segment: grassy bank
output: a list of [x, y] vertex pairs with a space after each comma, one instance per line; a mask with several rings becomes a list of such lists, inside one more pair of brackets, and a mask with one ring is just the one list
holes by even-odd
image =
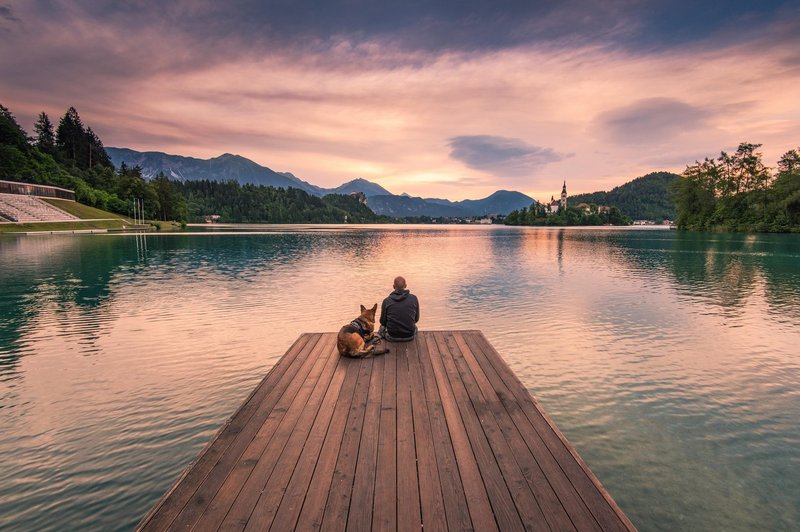
[[[121, 230], [125, 228], [131, 229], [134, 224], [130, 218], [73, 201], [51, 198], [39, 198], [51, 205], [81, 219], [74, 221], [27, 223], [0, 223], [0, 233], [29, 232], [74, 231], [96, 229]], [[162, 221], [145, 221], [150, 227], [139, 225], [138, 228], [146, 228], [162, 231], [177, 231], [182, 229], [180, 222]]]
[[172, 221], [165, 221], [147, 220], [146, 222], [154, 227], [156, 231], [179, 231], [185, 229], [185, 226], [178, 222]]
[[129, 223], [120, 219], [102, 220], [80, 221], [28, 223], [6, 223], [0, 224], [0, 234], [4, 233], [21, 232], [32, 232], [67, 231], [97, 229], [121, 230], [125, 226], [130, 226]]
[[132, 222], [129, 218], [116, 214], [93, 207], [92, 207], [73, 201], [51, 198], [41, 198], [42, 200], [67, 213], [82, 219], [107, 219], [124, 220], [125, 224], [131, 224]]
[[72, 201], [52, 198], [39, 198], [44, 201], [80, 219], [71, 221], [27, 223], [6, 223], [0, 224], [0, 233], [27, 232], [75, 231], [96, 229], [119, 230], [132, 227], [133, 223], [129, 218], [113, 213]]

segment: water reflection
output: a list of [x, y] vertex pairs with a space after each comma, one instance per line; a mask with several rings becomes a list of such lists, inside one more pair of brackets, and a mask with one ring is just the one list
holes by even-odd
[[698, 300], [719, 307], [719, 311], [735, 317], [746, 307], [763, 303], [763, 311], [780, 316], [787, 312], [797, 319], [800, 308], [800, 287], [798, 267], [800, 260], [800, 247], [794, 235], [739, 235], [733, 234], [707, 235], [691, 233], [643, 234], [639, 238], [609, 239], [608, 243], [618, 251], [614, 254], [633, 269], [635, 275], [652, 276], [654, 272], [670, 275], [676, 280], [675, 286], [681, 295], [691, 300]]
[[166, 488], [301, 331], [333, 331], [355, 315], [358, 305], [382, 301], [394, 276], [403, 273], [422, 304], [422, 329], [481, 328], [551, 415], [640, 529], [715, 529], [788, 528], [800, 518], [796, 493], [800, 492], [800, 390], [800, 363], [796, 349], [800, 319], [800, 238], [790, 235], [696, 235], [659, 231], [478, 227], [286, 227], [251, 233], [0, 237], [0, 453], [7, 458], [0, 466], [0, 528], [55, 529], [65, 522], [76, 528], [129, 529]]

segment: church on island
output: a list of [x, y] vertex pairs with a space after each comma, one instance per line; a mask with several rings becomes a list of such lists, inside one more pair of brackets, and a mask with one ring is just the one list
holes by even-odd
[[552, 195], [551, 197], [551, 201], [546, 205], [548, 214], [554, 214], [558, 212], [559, 208], [566, 209], [567, 205], [567, 200], [568, 196], [566, 186], [566, 182], [564, 181], [560, 198], [560, 200], [556, 200]]

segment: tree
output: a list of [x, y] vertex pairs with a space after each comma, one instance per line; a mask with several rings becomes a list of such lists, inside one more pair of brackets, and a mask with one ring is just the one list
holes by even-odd
[[35, 145], [42, 151], [48, 153], [53, 153], [55, 146], [55, 138], [54, 127], [48, 116], [45, 112], [41, 112], [34, 126], [35, 138]]
[[28, 138], [25, 132], [17, 122], [15, 118], [8, 108], [0, 104], [0, 145], [5, 145], [13, 147], [23, 152], [27, 152], [30, 147], [28, 143]]
[[797, 149], [792, 149], [782, 155], [777, 164], [779, 176], [787, 174], [796, 174], [800, 172], [800, 151]]
[[701, 230], [758, 231], [800, 231], [800, 154], [797, 149], [786, 152], [778, 161], [777, 172], [773, 175], [763, 163], [761, 154], [758, 150], [762, 145], [742, 142], [734, 154], [721, 153], [715, 161], [707, 159], [688, 166], [681, 180], [675, 184], [673, 197], [678, 209], [677, 226], [682, 229]]
[[188, 215], [186, 203], [184, 199], [173, 185], [173, 182], [168, 179], [162, 172], [160, 172], [151, 182], [151, 186], [155, 191], [161, 211], [159, 214], [161, 220], [167, 220], [186, 221]]
[[569, 197], [570, 203], [575, 204], [586, 203], [590, 206], [616, 206], [626, 215], [634, 219], [645, 219], [659, 221], [665, 219], [674, 220], [677, 215], [674, 204], [671, 200], [669, 192], [672, 183], [680, 177], [670, 172], [653, 172], [632, 180], [609, 191], [601, 191], [585, 194], [577, 194]]
[[795, 149], [787, 151], [779, 160], [777, 176], [773, 184], [773, 195], [775, 206], [776, 230], [786, 230], [800, 225], [800, 151]]
[[74, 107], [70, 107], [60, 121], [56, 133], [56, 145], [62, 153], [65, 158], [73, 160], [80, 168], [79, 157], [83, 154], [87, 154], [87, 148], [88, 143], [83, 125], [77, 111]]
[[88, 157], [88, 164], [87, 168], [91, 168], [96, 165], [99, 165], [107, 167], [113, 167], [112, 163], [105, 150], [102, 142], [96, 134], [92, 130], [90, 126], [85, 133]]
[[735, 175], [735, 179], [737, 183], [737, 193], [745, 191], [760, 190], [767, 188], [771, 179], [769, 171], [762, 161], [762, 153], [755, 151], [763, 145], [759, 144], [744, 143], [740, 143], [733, 160]]

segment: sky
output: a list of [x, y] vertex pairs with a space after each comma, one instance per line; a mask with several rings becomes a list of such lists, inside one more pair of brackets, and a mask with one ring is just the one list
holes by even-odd
[[762, 143], [765, 162], [773, 167], [781, 154], [800, 145], [800, 2], [588, 0], [419, 2], [415, 0], [247, 1], [176, 0], [172, 2], [84, 0], [0, 0], [0, 100], [30, 133], [38, 112], [46, 111], [54, 123], [73, 105], [106, 145], [204, 158], [232, 152], [321, 186], [332, 187], [359, 176], [379, 183], [392, 192], [457, 200], [484, 197], [498, 189], [518, 190], [541, 200], [559, 194], [564, 180], [570, 193], [606, 190], [654, 170], [682, 171], [689, 164], [746, 142]]

